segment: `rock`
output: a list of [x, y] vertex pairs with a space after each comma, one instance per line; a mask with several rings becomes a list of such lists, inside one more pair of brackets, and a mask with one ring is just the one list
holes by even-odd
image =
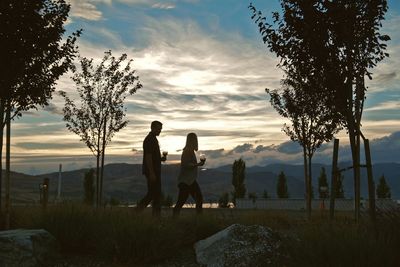
[[0, 267], [23, 267], [40, 266], [49, 258], [53, 258], [56, 247], [56, 240], [50, 233], [43, 229], [30, 230], [22, 229], [15, 229], [17, 230], [0, 231]]
[[279, 250], [281, 242], [278, 233], [274, 232], [269, 228], [258, 225], [248, 226], [237, 224], [233, 224], [225, 229], [203, 240], [197, 242], [194, 246], [197, 262], [208, 267], [223, 267], [227, 266], [231, 267], [250, 266], [254, 267], [259, 266], [276, 266], [280, 256]]

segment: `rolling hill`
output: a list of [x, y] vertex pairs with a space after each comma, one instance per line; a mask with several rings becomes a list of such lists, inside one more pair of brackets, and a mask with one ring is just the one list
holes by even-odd
[[[247, 192], [255, 192], [260, 198], [265, 189], [271, 197], [275, 197], [277, 175], [282, 171], [286, 173], [289, 193], [291, 198], [304, 198], [303, 165], [272, 164], [265, 166], [247, 167], [245, 180]], [[141, 165], [129, 164], [107, 164], [104, 171], [104, 191], [105, 199], [115, 198], [125, 202], [134, 202], [144, 196], [147, 190], [145, 178], [141, 173]], [[37, 202], [39, 198], [39, 186], [45, 178], [50, 178], [49, 188], [50, 192], [49, 201], [54, 200], [57, 193], [58, 173], [51, 173], [34, 176], [13, 172], [11, 176], [11, 194], [14, 202], [18, 203]], [[222, 166], [218, 168], [200, 171], [198, 180], [204, 196], [205, 201], [217, 201], [222, 192], [231, 192], [231, 166]], [[89, 169], [80, 169], [62, 173], [62, 198], [67, 199], [73, 199], [78, 200], [83, 198], [83, 181], [84, 173]], [[383, 173], [392, 191], [392, 198], [400, 200], [400, 163], [380, 163], [373, 166], [374, 178], [376, 182]], [[170, 194], [175, 200], [177, 195], [176, 178], [179, 172], [179, 165], [162, 165], [162, 185], [164, 194]], [[352, 172], [347, 170], [344, 174], [344, 188], [346, 197], [351, 198], [353, 194]], [[330, 166], [319, 164], [313, 164], [313, 180], [314, 192], [316, 192], [318, 178], [321, 168], [325, 168], [329, 180], [331, 170]], [[366, 170], [362, 170], [362, 178], [361, 187], [362, 197], [367, 198], [367, 189]], [[341, 168], [350, 165], [343, 162]], [[4, 189], [4, 178], [3, 180], [3, 191]]]

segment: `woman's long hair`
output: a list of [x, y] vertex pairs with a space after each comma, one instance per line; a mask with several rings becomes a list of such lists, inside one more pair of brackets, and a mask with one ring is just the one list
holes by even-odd
[[198, 151], [198, 142], [197, 135], [194, 133], [190, 133], [187, 135], [186, 144], [183, 150], [191, 150]]

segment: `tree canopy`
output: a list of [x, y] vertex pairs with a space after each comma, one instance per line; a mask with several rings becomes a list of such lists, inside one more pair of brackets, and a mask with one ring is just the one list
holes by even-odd
[[13, 116], [19, 116], [21, 111], [35, 108], [39, 105], [47, 105], [50, 98], [55, 89], [55, 81], [68, 70], [77, 51], [75, 44], [77, 38], [80, 34], [81, 30], [74, 32], [69, 36], [65, 36], [64, 24], [67, 19], [70, 7], [64, 0], [23, 0], [17, 1], [5, 0], [0, 2], [0, 42], [2, 46], [0, 53], [3, 62], [0, 67], [0, 99], [9, 103], [13, 109]]
[[268, 23], [265, 17], [251, 3], [249, 7], [253, 13], [252, 19], [255, 19], [264, 42], [268, 47], [270, 51], [275, 53], [280, 59], [278, 66], [283, 69], [288, 81], [296, 83], [305, 83], [312, 86], [306, 86], [301, 89], [307, 91], [306, 95], [319, 97], [315, 92], [319, 92], [327, 114], [335, 121], [339, 121], [348, 131], [352, 155], [354, 172], [356, 220], [358, 221], [360, 213], [360, 138], [366, 138], [362, 135], [361, 122], [367, 88], [364, 81], [365, 77], [372, 78], [372, 69], [389, 54], [385, 52], [390, 37], [379, 32], [387, 9], [387, 0], [343, 0], [339, 1], [317, 0], [280, 0], [281, 6], [281, 13], [273, 12], [273, 23]]
[[387, 183], [384, 175], [382, 175], [379, 179], [379, 181], [376, 190], [377, 198], [382, 199], [391, 198], [391, 191], [389, 186]]
[[[0, 65], [0, 158], [2, 158], [3, 138], [3, 130], [7, 124], [6, 139], [6, 181], [5, 185], [6, 215], [6, 229], [9, 225], [10, 203], [10, 160], [11, 120], [22, 115], [22, 111], [47, 105], [55, 89], [55, 84], [59, 77], [69, 69], [77, 51], [76, 41], [82, 30], [74, 32], [66, 37], [64, 26], [71, 6], [63, 0], [1, 0], [0, 5], [0, 57], [2, 61]], [[0, 191], [1, 193], [2, 175], [0, 171]], [[0, 162], [0, 170], [3, 169], [1, 160]]]
[[132, 95], [142, 86], [136, 73], [131, 67], [132, 60], [128, 60], [126, 53], [117, 58], [112, 55], [111, 51], [106, 51], [100, 65], [95, 65], [92, 59], [80, 57], [80, 66], [74, 70], [73, 80], [74, 80], [79, 97], [79, 101], [75, 101], [67, 96], [66, 92], [61, 91], [60, 94], [65, 98], [65, 105], [63, 109], [66, 126], [71, 132], [77, 134], [95, 156], [97, 160], [96, 173], [96, 204], [101, 204], [105, 151], [106, 147], [111, 141], [113, 135], [126, 126], [128, 122], [125, 118], [126, 109], [124, 105], [124, 101], [128, 95]]
[[277, 187], [277, 194], [278, 198], [289, 198], [288, 188], [287, 185], [287, 181], [286, 176], [282, 170], [278, 176]]
[[326, 172], [324, 167], [322, 167], [321, 170], [320, 174], [318, 178], [318, 187], [319, 197], [320, 199], [324, 199], [329, 197], [329, 187]]
[[245, 178], [245, 173], [246, 165], [243, 159], [239, 159], [234, 161], [233, 165], [232, 166], [232, 184], [234, 188], [233, 195], [233, 201], [235, 202], [236, 198], [244, 198], [246, 193], [246, 187], [244, 182]]

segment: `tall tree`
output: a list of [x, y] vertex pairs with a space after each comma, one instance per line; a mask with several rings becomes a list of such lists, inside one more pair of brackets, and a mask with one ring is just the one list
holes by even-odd
[[329, 197], [329, 187], [326, 172], [324, 167], [322, 167], [321, 170], [320, 174], [318, 178], [318, 187], [319, 197], [320, 199], [324, 199]]
[[387, 183], [384, 175], [382, 175], [379, 179], [379, 181], [376, 190], [377, 198], [382, 199], [390, 199], [391, 197], [391, 191], [389, 186]]
[[291, 120], [291, 125], [284, 124], [283, 130], [292, 140], [299, 143], [303, 149], [304, 173], [307, 210], [308, 219], [311, 217], [311, 199], [313, 198], [312, 185], [312, 158], [316, 150], [324, 142], [330, 141], [339, 130], [339, 119], [326, 110], [325, 101], [327, 97], [320, 93], [317, 89], [321, 87], [318, 75], [301, 74], [304, 69], [300, 69], [297, 77], [291, 77], [295, 74], [288, 75], [282, 82], [283, 88], [280, 93], [278, 90], [266, 90], [270, 96], [270, 101], [272, 105], [278, 112], [282, 116]]
[[253, 16], [258, 24], [261, 35], [271, 51], [276, 53], [281, 59], [280, 64], [289, 75], [303, 69], [306, 74], [312, 71], [320, 74], [323, 90], [333, 97], [327, 99], [326, 107], [328, 111], [334, 111], [334, 116], [339, 115], [348, 132], [352, 151], [355, 191], [356, 220], [359, 221], [360, 211], [360, 156], [361, 138], [364, 138], [361, 131], [361, 120], [367, 88], [364, 83], [365, 76], [372, 78], [371, 70], [380, 61], [387, 57], [385, 41], [390, 40], [389, 36], [379, 33], [387, 8], [387, 0], [349, 0], [337, 1], [315, 0], [281, 0], [282, 16], [277, 12], [273, 13], [274, 25], [267, 23], [265, 18], [251, 5]]
[[[270, 96], [270, 103], [278, 112], [282, 116], [290, 120], [292, 125], [284, 125], [283, 130], [292, 140], [299, 143], [302, 147], [303, 151], [304, 173], [306, 197], [306, 207], [308, 218], [311, 218], [311, 201], [313, 197], [312, 182], [312, 159], [315, 152], [323, 143], [331, 141], [333, 137], [341, 128], [340, 124], [341, 120], [327, 103], [330, 103], [331, 96], [327, 90], [324, 90], [324, 77], [314, 65], [308, 61], [304, 51], [291, 51], [299, 56], [302, 52], [300, 60], [302, 64], [294, 64], [291, 66], [284, 62], [278, 65], [285, 73], [285, 77], [281, 82], [283, 88], [273, 90], [265, 89]], [[250, 5], [254, 12], [253, 19], [257, 17], [256, 22], [259, 23], [260, 29], [266, 26], [261, 23], [262, 19], [260, 16], [256, 17], [256, 9]], [[265, 31], [269, 31], [269, 28], [264, 28]]]
[[[0, 54], [2, 61], [0, 68], [0, 152], [2, 152], [3, 132], [7, 126], [6, 138], [6, 210], [10, 205], [9, 201], [10, 149], [11, 122], [14, 118], [22, 116], [22, 111], [47, 105], [55, 88], [55, 83], [61, 75], [65, 73], [69, 68], [77, 50], [75, 43], [81, 31], [77, 31], [68, 36], [64, 36], [65, 31], [64, 25], [71, 7], [63, 0], [1, 0], [0, 5], [0, 42], [2, 47]], [[1, 183], [1, 171], [0, 173], [0, 185]]]
[[287, 185], [287, 181], [286, 176], [282, 170], [278, 176], [277, 187], [277, 194], [278, 198], [289, 198], [289, 195]]
[[236, 203], [236, 199], [239, 198], [244, 198], [246, 193], [246, 187], [244, 182], [245, 178], [245, 173], [246, 165], [243, 159], [239, 159], [234, 161], [233, 165], [232, 166], [232, 184], [234, 188], [233, 194], [233, 201], [235, 205]]
[[67, 128], [74, 133], [80, 136], [81, 139], [87, 146], [96, 158], [96, 206], [100, 205], [102, 200], [103, 178], [105, 151], [115, 133], [116, 133], [127, 125], [128, 121], [124, 118], [126, 110], [124, 106], [124, 101], [128, 95], [133, 95], [142, 86], [139, 81], [136, 71], [131, 69], [131, 64], [133, 60], [127, 60], [127, 55], [123, 54], [119, 58], [115, 58], [110, 51], [107, 51], [99, 65], [95, 66], [92, 59], [88, 59], [84, 57], [80, 57], [80, 68], [75, 68], [73, 77], [79, 97], [79, 106], [67, 96], [66, 92], [61, 91], [60, 94], [65, 98], [65, 106], [63, 110]]

